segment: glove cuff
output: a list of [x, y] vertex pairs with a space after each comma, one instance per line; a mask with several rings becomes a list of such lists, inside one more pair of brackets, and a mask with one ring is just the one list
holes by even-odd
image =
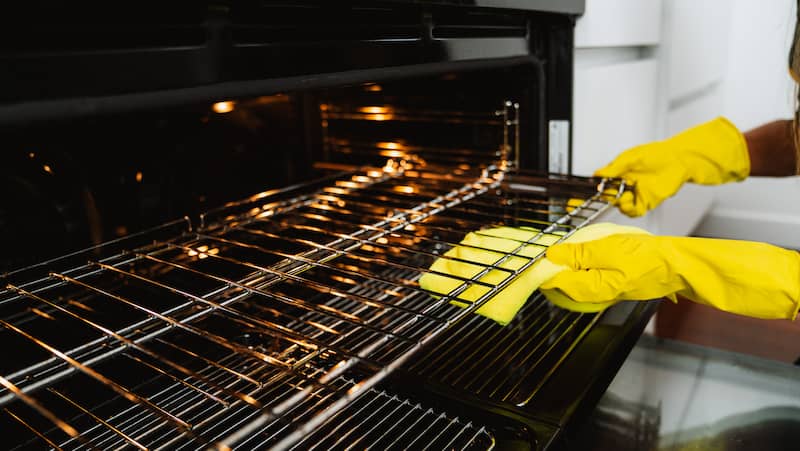
[[712, 122], [718, 122], [720, 127], [726, 129], [726, 134], [731, 142], [731, 148], [733, 156], [732, 161], [734, 164], [729, 168], [730, 172], [731, 181], [741, 182], [748, 177], [750, 173], [750, 157], [747, 142], [743, 134], [731, 121], [721, 115]]

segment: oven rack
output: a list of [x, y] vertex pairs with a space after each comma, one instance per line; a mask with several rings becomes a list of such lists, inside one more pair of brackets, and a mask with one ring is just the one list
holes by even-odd
[[[332, 101], [322, 102], [319, 107], [322, 130], [322, 144], [326, 160], [341, 159], [352, 161], [385, 161], [386, 158], [453, 166], [454, 170], [463, 172], [467, 168], [482, 164], [486, 166], [499, 161], [512, 161], [519, 165], [517, 160], [520, 134], [519, 104], [510, 100], [504, 101], [501, 108], [484, 111], [468, 111], [422, 108], [410, 110], [390, 104], [373, 105], [368, 102], [360, 103], [356, 100], [355, 104], [343, 104]], [[453, 138], [463, 134], [480, 136], [480, 144], [472, 142], [467, 146], [453, 142]], [[398, 133], [397, 125], [386, 128], [381, 126], [388, 121], [422, 125], [428, 128], [411, 128]], [[437, 143], [417, 141], [420, 134], [449, 137]]]
[[[108, 404], [141, 410], [196, 446], [235, 447], [271, 425], [282, 424], [281, 432], [268, 445], [283, 450], [321, 429], [335, 415], [405, 362], [421, 347], [464, 318], [536, 261], [532, 259], [497, 285], [489, 285], [478, 278], [512, 256], [528, 243], [524, 243], [446, 296], [435, 298], [418, 287], [416, 279], [467, 231], [501, 224], [538, 227], [542, 234], [571, 233], [608, 208], [612, 183], [618, 193], [625, 187], [612, 181], [597, 182], [569, 177], [532, 175], [491, 167], [476, 175], [456, 175], [434, 167], [414, 169], [392, 164], [359, 171], [324, 182], [322, 188], [306, 185], [265, 193], [205, 215], [200, 228], [164, 238], [34, 280], [12, 282], [0, 296], [0, 341], [20, 355], [3, 363], [0, 402], [7, 417], [27, 425], [35, 435], [49, 443], [73, 442], [93, 447], [83, 433], [89, 427], [105, 429], [130, 442], [113, 422], [114, 416], [94, 414]], [[251, 418], [222, 436], [203, 431], [204, 418], [190, 420], [174, 407], [153, 401], [153, 396], [171, 384], [178, 384], [225, 412], [233, 408], [246, 408]], [[487, 287], [486, 295], [463, 310], [448, 303], [473, 284]], [[224, 353], [234, 353], [259, 373], [257, 378], [225, 365]], [[212, 368], [236, 380], [225, 386], [204, 375]], [[260, 400], [256, 395], [264, 390], [282, 390], [285, 396]], [[314, 400], [313, 412], [294, 417], [297, 407]], [[146, 388], [134, 383], [146, 377], [157, 382]], [[569, 198], [581, 198], [580, 204], [567, 209]], [[355, 382], [347, 387], [336, 385], [343, 377]], [[86, 392], [104, 392], [89, 400]], [[349, 311], [337, 305], [347, 299]]]

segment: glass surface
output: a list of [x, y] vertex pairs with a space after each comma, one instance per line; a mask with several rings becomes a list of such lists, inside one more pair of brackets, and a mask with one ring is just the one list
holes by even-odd
[[632, 351], [587, 422], [569, 441], [567, 449], [660, 450], [769, 450], [800, 449], [800, 367], [735, 353], [643, 336]]

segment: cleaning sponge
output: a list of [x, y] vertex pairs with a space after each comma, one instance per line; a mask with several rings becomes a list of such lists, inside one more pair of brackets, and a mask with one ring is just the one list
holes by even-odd
[[[525, 244], [521, 250], [501, 263], [497, 263], [503, 257], [540, 233], [537, 229], [525, 227], [499, 227], [468, 233], [458, 246], [453, 247], [444, 254], [447, 258], [439, 258], [429, 267], [432, 271], [464, 278], [472, 278], [485, 269], [486, 265], [492, 265], [509, 270], [517, 270], [532, 258], [536, 257], [561, 238], [562, 233], [544, 234], [529, 244]], [[522, 272], [508, 285], [478, 309], [476, 313], [492, 319], [501, 325], [508, 324], [534, 291], [543, 283], [567, 268], [551, 262], [545, 256]], [[598, 223], [579, 229], [564, 241], [576, 243], [595, 240], [610, 235], [624, 233], [649, 233], [642, 229], [608, 223]], [[425, 290], [443, 295], [448, 294], [463, 284], [462, 280], [435, 273], [426, 273], [419, 280], [420, 286]], [[603, 310], [614, 303], [579, 303], [557, 293], [549, 295], [548, 299], [559, 307], [582, 312], [594, 312]], [[456, 297], [466, 301], [477, 301], [491, 289], [486, 286], [473, 284]], [[493, 268], [477, 280], [495, 286], [511, 275], [511, 272]], [[454, 300], [452, 304], [463, 307], [468, 304]]]

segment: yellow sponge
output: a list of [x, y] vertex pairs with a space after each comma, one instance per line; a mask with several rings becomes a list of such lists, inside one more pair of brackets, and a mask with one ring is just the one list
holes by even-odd
[[[504, 256], [540, 233], [537, 229], [525, 227], [500, 227], [468, 233], [459, 245], [446, 252], [444, 256], [466, 261], [458, 261], [447, 258], [438, 258], [429, 268], [434, 271], [469, 279], [482, 272], [487, 264], [510, 270], [519, 269], [530, 259], [546, 251], [547, 247], [557, 242], [563, 233], [545, 234], [532, 243], [524, 246], [517, 254], [496, 265]], [[518, 275], [516, 279], [486, 302], [475, 312], [495, 321], [501, 325], [508, 324], [534, 291], [543, 283], [567, 268], [553, 263], [543, 256], [539, 261]], [[649, 233], [642, 229], [608, 223], [599, 223], [584, 227], [568, 237], [565, 242], [585, 242], [620, 233]], [[425, 273], [418, 282], [423, 289], [443, 295], [448, 294], [463, 284], [463, 280], [432, 273]], [[550, 301], [562, 308], [583, 312], [594, 312], [603, 310], [614, 303], [579, 303], [557, 293], [548, 297]], [[456, 297], [466, 301], [477, 301], [491, 289], [486, 286], [473, 284]], [[510, 272], [499, 269], [492, 269], [477, 280], [495, 286], [511, 275]], [[468, 304], [453, 300], [452, 304], [463, 307]]]

